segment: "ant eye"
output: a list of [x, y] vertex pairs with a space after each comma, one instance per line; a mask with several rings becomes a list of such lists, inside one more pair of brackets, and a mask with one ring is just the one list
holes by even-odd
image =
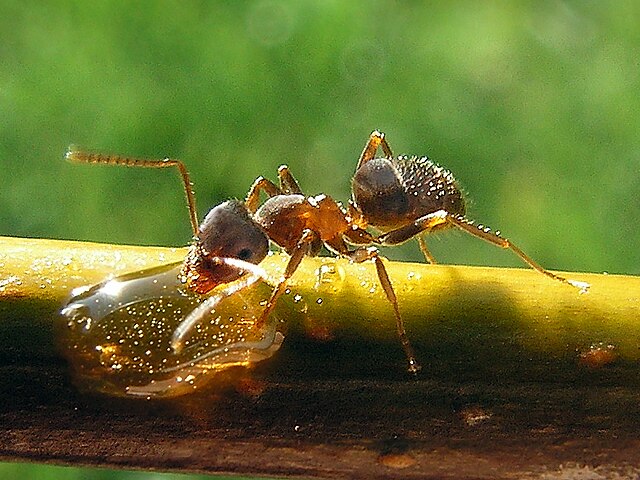
[[253, 255], [251, 250], [247, 248], [244, 248], [238, 252], [237, 257], [238, 259], [248, 261]]

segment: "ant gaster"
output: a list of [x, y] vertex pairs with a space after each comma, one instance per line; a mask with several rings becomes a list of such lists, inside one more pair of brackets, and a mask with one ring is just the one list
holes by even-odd
[[[436, 263], [423, 238], [424, 234], [447, 227], [455, 227], [497, 246], [511, 250], [533, 269], [557, 281], [571, 285], [584, 292], [589, 288], [588, 283], [566, 279], [543, 268], [510, 241], [491, 231], [488, 227], [476, 225], [465, 217], [466, 208], [461, 190], [450, 172], [431, 161], [428, 157], [402, 156], [394, 157], [383, 133], [374, 130], [362, 153], [352, 181], [352, 198], [350, 210], [360, 228], [365, 228], [369, 225], [384, 233], [376, 238], [375, 243], [389, 246], [401, 244], [415, 236], [428, 263]], [[375, 153], [380, 146], [384, 154], [384, 158], [376, 158]]]
[[[180, 273], [180, 280], [191, 290], [201, 294], [208, 293], [218, 285], [229, 284], [214, 295], [209, 297], [187, 316], [174, 332], [171, 346], [179, 352], [190, 330], [210, 313], [221, 300], [267, 276], [257, 265], [267, 256], [270, 240], [284, 249], [291, 257], [256, 323], [256, 328], [263, 326], [279, 298], [285, 291], [287, 283], [306, 255], [317, 255], [323, 246], [333, 253], [358, 263], [370, 260], [374, 263], [380, 283], [393, 309], [398, 335], [407, 358], [410, 372], [416, 373], [420, 368], [406, 333], [395, 293], [383, 262], [375, 245], [398, 245], [416, 236], [427, 262], [435, 263], [422, 236], [434, 230], [454, 226], [503, 248], [509, 248], [532, 268], [556, 280], [585, 290], [588, 285], [566, 279], [547, 271], [507, 240], [485, 228], [475, 226], [464, 217], [465, 205], [461, 191], [451, 173], [435, 164], [426, 157], [394, 157], [383, 133], [374, 130], [361, 155], [352, 182], [352, 198], [347, 209], [327, 195], [305, 196], [286, 165], [278, 169], [279, 186], [264, 177], [257, 178], [250, 189], [245, 201], [230, 200], [213, 207], [199, 226], [189, 173], [181, 161], [172, 159], [144, 160], [74, 151], [69, 151], [65, 158], [77, 162], [160, 168], [177, 167], [184, 182], [194, 239]], [[378, 236], [366, 230], [370, 226], [381, 232]], [[377, 148], [382, 148], [385, 157], [376, 157]], [[260, 195], [263, 191], [268, 197], [260, 206]]]

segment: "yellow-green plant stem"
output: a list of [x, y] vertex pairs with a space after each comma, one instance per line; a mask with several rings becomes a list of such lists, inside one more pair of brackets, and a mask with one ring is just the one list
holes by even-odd
[[[592, 286], [586, 294], [529, 269], [489, 268], [388, 262], [387, 267], [409, 335], [423, 364], [484, 365], [486, 370], [497, 371], [532, 362], [539, 366], [549, 362], [597, 365], [600, 357], [591, 362], [589, 354], [606, 351], [605, 362], [636, 369], [640, 354], [640, 277], [576, 273], [561, 273], [571, 279], [588, 282]], [[61, 305], [75, 287], [95, 284], [109, 277], [183, 259], [186, 249], [113, 245], [55, 240], [0, 237], [0, 350], [22, 352], [37, 356], [53, 353], [51, 340]], [[275, 312], [295, 329], [319, 340], [346, 339], [357, 348], [358, 343], [399, 345], [391, 308], [379, 285], [373, 264], [353, 264], [340, 258], [307, 258], [291, 280], [289, 290]], [[281, 274], [288, 259], [285, 255], [273, 254], [261, 264], [274, 279]]]

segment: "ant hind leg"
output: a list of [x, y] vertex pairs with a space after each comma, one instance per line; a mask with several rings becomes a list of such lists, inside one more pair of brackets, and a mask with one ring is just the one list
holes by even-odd
[[385, 138], [385, 134], [376, 130], [371, 133], [368, 141], [361, 154], [357, 164], [356, 171], [364, 164], [375, 157], [378, 147], [381, 147], [386, 158], [392, 158], [393, 154]]
[[567, 284], [579, 289], [581, 293], [588, 291], [589, 284], [564, 278], [545, 269], [510, 241], [493, 232], [488, 228], [474, 225], [468, 220], [462, 217], [452, 215], [444, 210], [440, 210], [420, 218], [408, 225], [386, 233], [378, 238], [378, 242], [384, 245], [396, 245], [404, 242], [413, 237], [424, 233], [436, 227], [448, 224], [501, 248], [509, 249], [517, 255], [522, 261], [535, 270], [554, 280]]
[[431, 264], [437, 264], [437, 262], [427, 246], [425, 238], [426, 232], [418, 235], [417, 239], [420, 249], [424, 256], [426, 261]]
[[579, 289], [581, 293], [587, 292], [589, 287], [589, 283], [564, 278], [545, 269], [526, 254], [509, 240], [500, 236], [500, 235], [491, 231], [488, 227], [476, 226], [466, 219], [449, 215], [447, 221], [462, 230], [474, 236], [504, 249], [509, 249], [513, 252], [524, 262], [532, 268], [554, 280], [567, 284]]

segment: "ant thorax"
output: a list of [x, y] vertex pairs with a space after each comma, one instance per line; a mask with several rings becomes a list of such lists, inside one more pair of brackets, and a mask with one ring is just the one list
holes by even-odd
[[400, 156], [392, 158], [375, 158], [362, 165], [355, 173], [352, 182], [354, 204], [368, 224], [384, 231], [395, 229], [408, 224], [421, 217], [440, 210], [456, 216], [463, 216], [465, 212], [465, 202], [461, 191], [451, 172], [434, 163], [427, 156], [419, 157]]
[[341, 236], [348, 228], [348, 223], [345, 218], [345, 214], [338, 203], [329, 196], [323, 195], [308, 197], [298, 194], [288, 194], [271, 197], [259, 208], [254, 216], [254, 220], [262, 227], [272, 241], [289, 252], [296, 248], [303, 232], [307, 230], [315, 232], [320, 240], [324, 242]]

